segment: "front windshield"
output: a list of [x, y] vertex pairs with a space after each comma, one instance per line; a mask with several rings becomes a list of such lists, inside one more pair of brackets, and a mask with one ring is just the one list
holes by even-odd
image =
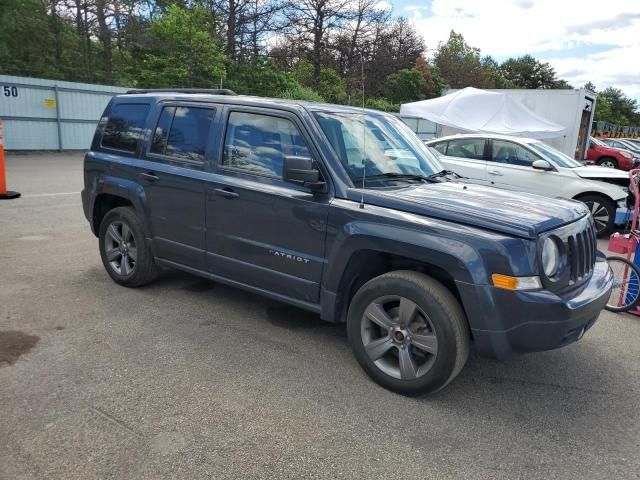
[[606, 147], [609, 146], [605, 144], [605, 143], [598, 139], [594, 137], [590, 137], [590, 141], [591, 141], [595, 144], [599, 146], [603, 146]]
[[541, 142], [532, 142], [527, 145], [539, 154], [540, 154], [546, 157], [559, 166], [567, 168], [575, 168], [583, 166], [583, 164], [563, 153]]
[[620, 140], [620, 143], [628, 149], [634, 152], [640, 152], [640, 146], [637, 145], [632, 143], [626, 140]]
[[[426, 177], [442, 171], [443, 167], [428, 149], [403, 122], [389, 115], [366, 113], [342, 113], [314, 112], [315, 117], [353, 182], [361, 182], [365, 172], [365, 181], [378, 182], [392, 181], [404, 176]], [[363, 158], [366, 167], [366, 171], [363, 167]]]

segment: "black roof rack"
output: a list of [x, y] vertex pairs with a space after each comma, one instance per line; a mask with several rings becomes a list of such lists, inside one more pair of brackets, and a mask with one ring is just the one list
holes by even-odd
[[174, 93], [197, 94], [226, 95], [237, 95], [235, 92], [229, 89], [215, 89], [193, 88], [157, 88], [153, 89], [132, 89], [127, 91], [126, 94], [134, 94], [157, 93]]

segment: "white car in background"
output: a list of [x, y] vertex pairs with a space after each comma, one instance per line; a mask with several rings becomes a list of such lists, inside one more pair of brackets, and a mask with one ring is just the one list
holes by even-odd
[[614, 227], [617, 207], [625, 207], [628, 194], [629, 179], [627, 173], [619, 170], [597, 166], [588, 166], [537, 140], [510, 136], [486, 134], [465, 134], [442, 137], [424, 142], [434, 150], [445, 167], [450, 170], [477, 183], [508, 189], [529, 192], [548, 196], [574, 199], [584, 202], [591, 209], [598, 235], [603, 236], [611, 232]]

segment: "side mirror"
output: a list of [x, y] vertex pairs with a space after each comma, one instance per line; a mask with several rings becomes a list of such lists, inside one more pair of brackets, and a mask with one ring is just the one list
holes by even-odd
[[322, 180], [320, 172], [312, 158], [296, 156], [285, 156], [283, 164], [283, 179], [289, 182], [299, 184], [310, 188], [315, 191], [323, 191], [326, 187], [326, 182]]
[[532, 168], [539, 170], [546, 171], [553, 171], [554, 167], [547, 161], [542, 159], [538, 159], [540, 160], [535, 160], [532, 164]]

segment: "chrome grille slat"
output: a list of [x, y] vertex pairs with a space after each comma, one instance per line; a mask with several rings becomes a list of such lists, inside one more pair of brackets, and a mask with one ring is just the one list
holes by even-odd
[[582, 231], [571, 233], [561, 238], [565, 245], [568, 257], [569, 275], [569, 284], [571, 285], [582, 282], [591, 275], [595, 263], [597, 247], [595, 230], [592, 224], [588, 223]]
[[577, 279], [578, 273], [578, 251], [576, 239], [572, 236], [567, 237], [568, 249], [568, 262], [570, 266], [570, 282], [575, 283]]
[[586, 273], [587, 267], [587, 259], [585, 254], [586, 248], [586, 244], [583, 231], [577, 234], [578, 248], [578, 259], [580, 267], [579, 270], [579, 280], [583, 279]]

